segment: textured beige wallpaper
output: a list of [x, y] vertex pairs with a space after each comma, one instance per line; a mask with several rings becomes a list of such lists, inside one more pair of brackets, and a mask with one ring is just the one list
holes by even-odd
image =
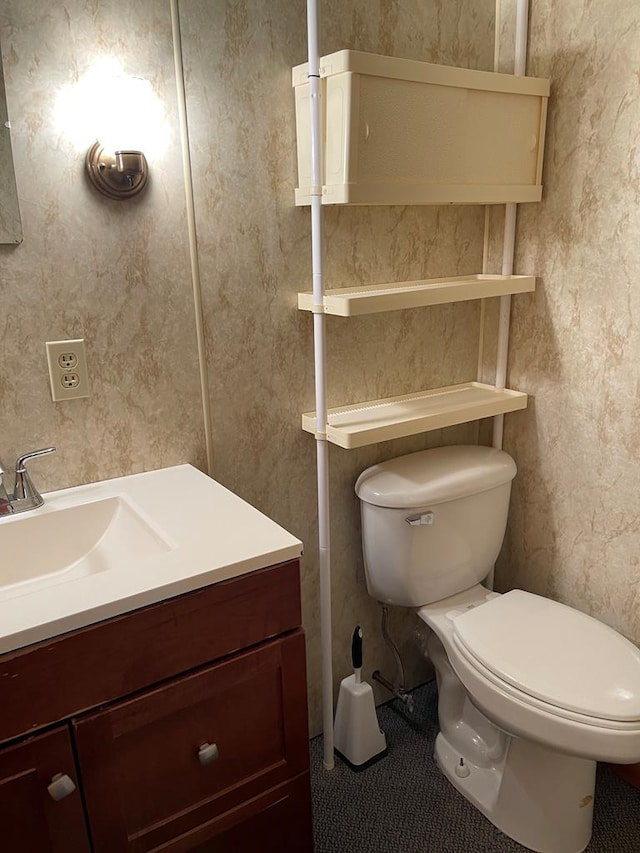
[[[315, 441], [300, 429], [300, 414], [313, 408], [312, 317], [296, 310], [296, 291], [310, 288], [310, 225], [308, 209], [293, 207], [296, 178], [293, 96], [289, 69], [306, 60], [305, 2], [278, 0], [267, 4], [258, 0], [181, 0], [189, 118], [196, 184], [198, 241], [204, 289], [216, 477], [304, 540], [303, 581], [304, 624], [307, 631], [312, 730], [319, 727], [320, 663], [317, 563]], [[476, 375], [479, 306], [470, 303], [355, 319], [328, 318], [330, 406], [473, 379]], [[396, 208], [326, 209], [326, 287], [480, 271], [484, 214], [481, 208]], [[493, 60], [493, 3], [409, 2], [331, 2], [321, 2], [322, 52], [351, 48], [487, 69]], [[365, 628], [365, 675], [378, 666], [393, 677], [390, 657], [383, 648], [378, 629], [378, 607], [366, 594], [361, 556], [359, 506], [352, 488], [359, 472], [374, 462], [437, 443], [475, 441], [475, 425], [352, 452], [331, 447], [334, 657], [336, 682], [347, 674], [351, 631], [358, 622]], [[393, 623], [414, 683], [424, 678], [425, 666], [418, 652], [413, 615], [397, 611]]]
[[498, 581], [501, 587], [520, 586], [579, 607], [640, 643], [640, 381], [640, 91], [637, 84], [640, 61], [640, 6], [631, 0], [608, 5], [576, 0], [561, 4], [538, 0], [532, 5], [528, 74], [551, 77], [552, 85], [544, 173], [544, 198], [540, 205], [523, 206], [519, 214], [517, 269], [539, 275], [536, 295], [514, 298], [510, 378], [512, 386], [530, 392], [534, 398], [527, 412], [506, 419], [505, 448], [514, 455], [519, 467], [512, 502], [509, 539], [500, 563]]
[[[34, 464], [34, 479], [44, 490], [189, 460], [203, 467], [204, 448], [176, 113], [168, 2], [1, 0], [0, 31], [25, 241], [20, 247], [0, 247], [0, 454], [9, 460], [23, 450], [55, 442], [59, 455]], [[499, 587], [518, 585], [576, 605], [640, 642], [638, 481], [640, 470], [638, 354], [640, 350], [640, 176], [639, 127], [640, 10], [634, 1], [607, 4], [538, 0], [532, 5], [529, 74], [552, 77], [543, 203], [520, 208], [516, 270], [539, 275], [537, 292], [514, 298], [510, 384], [534, 395], [529, 410], [506, 418], [505, 445], [518, 462], [508, 539], [498, 570]], [[320, 691], [314, 441], [299, 429], [300, 412], [314, 407], [311, 318], [295, 310], [297, 290], [310, 287], [309, 211], [293, 207], [295, 172], [291, 66], [305, 60], [304, 0], [181, 0], [204, 293], [217, 478], [304, 539], [304, 617], [308, 635], [312, 727], [317, 730]], [[329, 401], [334, 404], [474, 378], [479, 306], [467, 304], [346, 321], [329, 319]], [[164, 107], [169, 146], [153, 163], [149, 193], [125, 205], [95, 196], [81, 174], [83, 156], [56, 112], [56, 92], [79, 81], [96, 60], [116, 56], [127, 72], [148, 77]], [[482, 251], [482, 210], [474, 208], [327, 209], [326, 285], [476, 272]], [[322, 1], [322, 51], [348, 47], [485, 69], [492, 68], [492, 3]], [[371, 463], [430, 444], [475, 440], [474, 426], [350, 452], [331, 448], [332, 526], [336, 681], [347, 672], [348, 638], [356, 621], [366, 629], [365, 672], [392, 665], [379, 640], [377, 607], [366, 596], [360, 551], [359, 510], [352, 488], [358, 472]], [[92, 384], [91, 398], [53, 405], [49, 396], [44, 340], [85, 336]], [[398, 611], [393, 624], [415, 680], [423, 675], [413, 617]]]
[[[44, 490], [189, 460], [204, 468], [204, 445], [177, 122], [168, 2], [0, 0], [0, 30], [25, 239], [19, 248], [0, 247], [0, 393], [1, 455], [10, 459], [22, 450], [54, 443], [59, 455], [33, 464], [34, 479]], [[196, 192], [199, 258], [202, 270], [216, 477], [304, 540], [303, 605], [308, 644], [312, 730], [319, 728], [320, 660], [318, 609], [315, 442], [300, 429], [300, 413], [313, 408], [312, 318], [296, 310], [296, 291], [310, 287], [310, 227], [308, 210], [292, 205], [296, 174], [291, 66], [306, 60], [305, 0], [181, 0], [190, 132]], [[329, 403], [333, 405], [476, 378], [479, 305], [468, 303], [329, 323]], [[327, 209], [326, 218], [326, 286], [477, 272], [481, 264], [483, 211], [473, 207]], [[153, 160], [150, 190], [135, 202], [121, 203], [96, 196], [85, 181], [74, 129], [59, 119], [56, 93], [81, 81], [96, 60], [114, 56], [126, 72], [148, 78], [163, 106], [168, 147]], [[322, 0], [322, 51], [353, 48], [484, 69], [492, 66], [493, 2], [467, 4], [448, 0], [385, 2]], [[366, 595], [360, 545], [359, 507], [352, 488], [359, 471], [377, 461], [434, 444], [475, 441], [475, 424], [351, 452], [330, 448], [336, 682], [347, 673], [350, 634], [357, 621], [365, 628], [365, 675], [377, 666], [392, 676], [391, 659], [380, 642], [378, 608]], [[49, 392], [44, 346], [45, 340], [85, 336], [92, 387], [91, 398], [53, 405]], [[406, 658], [412, 684], [425, 677], [414, 616], [397, 610], [392, 626]]]
[[[57, 455], [32, 463], [34, 481], [44, 490], [187, 461], [203, 465], [202, 417], [185, 224], [183, 179], [178, 139], [169, 3], [148, 0], [103, 2], [20, 0], [1, 0], [0, 5], [0, 34], [25, 242], [17, 248], [0, 246], [0, 455], [10, 465], [19, 452], [52, 444], [58, 447]], [[84, 152], [76, 148], [76, 118], [82, 119], [82, 108], [62, 123], [57, 95], [80, 82], [96, 62], [110, 58], [118, 60], [126, 73], [147, 77], [166, 111], [161, 131], [169, 135], [166, 151], [151, 162], [152, 176], [148, 193], [133, 202], [121, 202], [98, 196], [86, 183], [83, 172]], [[91, 398], [54, 404], [50, 397], [44, 341], [85, 337], [91, 384]]]

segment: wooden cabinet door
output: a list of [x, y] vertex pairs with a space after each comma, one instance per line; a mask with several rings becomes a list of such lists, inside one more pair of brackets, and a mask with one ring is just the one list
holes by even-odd
[[195, 849], [258, 813], [262, 796], [308, 770], [308, 745], [304, 635], [299, 631], [170, 682], [151, 691], [75, 722], [77, 747], [95, 853], [148, 853], [155, 850], [184, 851]]
[[68, 729], [64, 727], [0, 750], [0, 850], [12, 853], [89, 853], [89, 844], [80, 794], [77, 789], [56, 801], [47, 790], [56, 774], [67, 775], [77, 787], [77, 777]]

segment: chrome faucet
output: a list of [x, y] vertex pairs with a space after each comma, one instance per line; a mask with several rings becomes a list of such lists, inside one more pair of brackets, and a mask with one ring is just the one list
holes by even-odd
[[0, 459], [0, 516], [3, 515], [11, 514], [13, 511], [4, 483], [4, 477], [6, 472]]
[[26, 453], [16, 460], [14, 484], [8, 493], [5, 482], [6, 470], [0, 461], [0, 516], [31, 510], [43, 505], [44, 499], [35, 487], [25, 466], [28, 460], [55, 452], [55, 446]]

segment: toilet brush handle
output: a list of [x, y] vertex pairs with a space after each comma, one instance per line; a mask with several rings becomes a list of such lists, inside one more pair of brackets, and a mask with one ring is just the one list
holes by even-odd
[[358, 670], [362, 668], [363, 655], [362, 652], [362, 645], [363, 635], [360, 626], [356, 626], [352, 638], [352, 662], [354, 670]]

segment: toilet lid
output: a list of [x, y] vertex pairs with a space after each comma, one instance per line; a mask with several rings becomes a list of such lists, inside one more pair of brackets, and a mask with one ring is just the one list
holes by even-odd
[[640, 721], [640, 650], [619, 634], [599, 621], [567, 606], [521, 590], [514, 590], [455, 616], [453, 621], [455, 637], [468, 653], [496, 676], [524, 693], [557, 707], [602, 719], [620, 721]]

